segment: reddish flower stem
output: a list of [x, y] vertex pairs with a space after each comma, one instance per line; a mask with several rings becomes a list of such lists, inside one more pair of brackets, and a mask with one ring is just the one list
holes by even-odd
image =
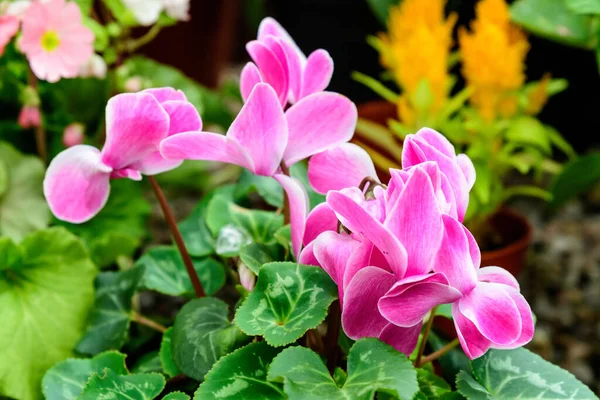
[[133, 321], [141, 325], [143, 325], [159, 332], [163, 333], [168, 329], [165, 326], [157, 322], [145, 317], [141, 315], [136, 312], [133, 312], [131, 317]]
[[193, 264], [175, 220], [167, 201], [156, 179], [152, 176], [148, 176], [148, 179], [160, 204], [162, 210], [166, 221], [171, 231], [174, 240], [177, 246], [184, 263], [185, 267], [196, 293], [197, 297], [205, 297], [205, 292], [196, 271], [193, 266]]
[[420, 360], [420, 363], [414, 364], [417, 368], [437, 359], [448, 352], [449, 351], [456, 347], [459, 343], [459, 339], [457, 338], [447, 344], [443, 347], [433, 353], [429, 354], [428, 356], [424, 357]]
[[432, 326], [435, 315], [435, 313], [437, 306], [431, 310], [429, 318], [424, 329], [421, 342], [418, 351], [415, 363], [416, 367], [417, 366], [421, 365], [421, 359], [424, 352], [425, 347], [427, 343], [428, 336]]
[[[284, 224], [285, 225], [289, 224], [291, 219], [290, 214], [290, 206], [289, 199], [284, 189], [284, 202], [283, 206]], [[290, 176], [290, 172], [288, 167], [286, 166], [284, 161], [282, 161], [281, 165], [282, 173], [287, 176]]]

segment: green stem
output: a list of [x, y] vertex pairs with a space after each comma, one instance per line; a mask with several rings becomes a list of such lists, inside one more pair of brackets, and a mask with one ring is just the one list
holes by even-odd
[[133, 53], [141, 47], [149, 43], [156, 38], [156, 37], [160, 32], [162, 28], [159, 24], [155, 24], [147, 33], [140, 37], [135, 39], [131, 39], [124, 44], [125, 50], [130, 53]]
[[400, 96], [389, 89], [379, 81], [362, 73], [356, 71], [352, 73], [352, 79], [366, 86], [386, 100], [392, 103], [397, 103]]
[[418, 351], [415, 363], [416, 367], [420, 365], [422, 356], [423, 356], [424, 350], [427, 343], [428, 336], [433, 324], [435, 313], [437, 306], [431, 310], [429, 318], [425, 326], [422, 336], [421, 342]]
[[163, 333], [167, 330], [167, 327], [157, 322], [143, 316], [134, 311], [131, 316], [131, 319], [135, 322], [141, 325], [148, 327], [157, 331]]
[[443, 347], [427, 356], [422, 358], [419, 363], [414, 364], [417, 368], [420, 367], [425, 364], [435, 360], [454, 348], [459, 344], [459, 340], [458, 337]]

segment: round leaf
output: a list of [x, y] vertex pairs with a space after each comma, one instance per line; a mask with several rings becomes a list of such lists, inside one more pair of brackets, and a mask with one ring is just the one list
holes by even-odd
[[173, 328], [171, 327], [164, 332], [160, 347], [159, 356], [163, 371], [169, 376], [172, 377], [179, 375], [181, 372], [174, 361], [171, 344], [171, 339]]
[[247, 335], [263, 335], [268, 343], [275, 346], [280, 346], [288, 344], [300, 338], [307, 330], [317, 327], [325, 318], [329, 306], [337, 297], [337, 287], [325, 271], [320, 268], [287, 262], [265, 264], [260, 270], [256, 287], [236, 312], [235, 322]]
[[163, 376], [155, 373], [145, 374], [123, 375], [118, 375], [110, 369], [105, 369], [102, 374], [94, 374], [87, 383], [82, 393], [76, 400], [120, 399], [137, 400], [148, 400], [156, 398], [162, 391], [166, 383]]

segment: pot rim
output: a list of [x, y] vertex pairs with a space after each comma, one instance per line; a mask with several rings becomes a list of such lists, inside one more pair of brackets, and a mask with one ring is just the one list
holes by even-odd
[[506, 254], [515, 253], [525, 249], [532, 243], [533, 227], [526, 217], [522, 214], [506, 207], [503, 207], [495, 214], [510, 218], [515, 222], [520, 223], [524, 228], [524, 233], [520, 238], [506, 246], [495, 250], [485, 251], [481, 251], [482, 261], [505, 256]]

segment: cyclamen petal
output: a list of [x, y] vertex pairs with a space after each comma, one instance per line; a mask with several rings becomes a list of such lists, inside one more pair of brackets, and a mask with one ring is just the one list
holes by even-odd
[[357, 120], [357, 110], [355, 105], [346, 97], [336, 93], [320, 92], [304, 98], [289, 109], [285, 115], [289, 129], [289, 139], [283, 156], [285, 163], [289, 166], [301, 160], [325, 150], [330, 147], [349, 141], [353, 135]]
[[150, 94], [156, 98], [159, 103], [164, 103], [168, 101], [188, 101], [183, 91], [179, 90], [169, 87], [162, 87], [160, 88], [151, 88], [143, 90], [141, 93], [146, 93]]
[[379, 301], [378, 305], [380, 313], [389, 321], [398, 326], [407, 328], [421, 323], [423, 319], [432, 308], [438, 305], [443, 304], [452, 303], [459, 299], [462, 295], [459, 291], [449, 285], [446, 277], [440, 273], [420, 275], [413, 276], [397, 282], [394, 285]]
[[320, 266], [319, 263], [314, 254], [313, 246], [314, 242], [312, 242], [306, 245], [305, 245], [300, 254], [298, 261], [301, 264], [307, 265]]
[[320, 265], [330, 276], [335, 283], [341, 288], [343, 287], [343, 278], [347, 262], [351, 255], [362, 243], [354, 239], [350, 235], [343, 233], [340, 234], [334, 231], [328, 231], [323, 233], [313, 242], [313, 252]]
[[516, 279], [511, 273], [506, 270], [502, 268], [493, 266], [480, 268], [477, 272], [477, 277], [479, 282], [496, 283], [506, 285], [512, 287], [518, 291], [520, 288], [519, 284]]
[[285, 150], [288, 143], [288, 125], [281, 106], [278, 101], [276, 93], [272, 87], [264, 83], [259, 83], [253, 89], [247, 101], [236, 118], [231, 125], [227, 133], [227, 138], [235, 140], [246, 153], [252, 161], [252, 172], [259, 175], [272, 176], [279, 168]]
[[264, 43], [260, 41], [250, 41], [246, 46], [247, 50], [260, 72], [262, 80], [274, 89], [281, 105], [285, 105], [287, 100], [289, 84], [288, 79], [287, 68], [283, 66], [275, 53]]
[[378, 339], [390, 345], [400, 352], [406, 355], [407, 357], [411, 355], [416, 347], [418, 342], [418, 338], [421, 330], [421, 325], [420, 323], [414, 326], [406, 328], [397, 326], [391, 323], [389, 323], [380, 333]]
[[473, 290], [458, 301], [460, 312], [475, 325], [479, 332], [486, 338], [496, 344], [503, 345], [509, 345], [513, 343], [521, 336], [522, 328], [522, 323], [519, 311], [514, 301], [507, 291], [503, 289], [503, 285], [488, 283], [478, 283]]
[[[443, 229], [442, 216], [430, 177], [421, 167], [417, 167], [411, 171], [411, 175], [404, 187], [393, 210], [387, 214], [384, 227], [396, 237], [405, 248], [408, 258], [407, 275], [419, 275], [429, 272], [433, 268], [436, 254], [442, 241]], [[399, 280], [405, 275], [398, 275]]]
[[322, 49], [319, 49], [310, 54], [304, 69], [302, 77], [301, 99], [312, 94], [323, 91], [327, 88], [333, 75], [334, 67], [334, 63], [328, 52]]
[[160, 142], [168, 135], [170, 122], [168, 114], [152, 94], [146, 93], [126, 93], [115, 96], [108, 101], [106, 112], [106, 141], [102, 151], [102, 162], [114, 169], [121, 169], [143, 159], [158, 150]]
[[289, 203], [291, 234], [291, 238], [294, 254], [297, 260], [300, 258], [300, 253], [302, 246], [302, 239], [304, 235], [305, 226], [305, 222], [309, 209], [309, 203], [308, 196], [301, 182], [294, 178], [281, 174], [277, 174], [272, 177], [280, 183], [287, 195]]
[[161, 103], [162, 106], [169, 116], [170, 122], [168, 136], [171, 136], [178, 133], [193, 131], [202, 131], [202, 121], [196, 108], [192, 104], [185, 100], [168, 100]]
[[523, 346], [531, 341], [533, 337], [535, 328], [534, 327], [533, 315], [530, 306], [520, 292], [509, 287], [505, 289], [517, 307], [519, 311], [522, 328], [521, 333], [517, 340], [508, 345], [494, 345], [493, 348], [504, 349], [512, 349]]
[[480, 357], [487, 352], [492, 345], [491, 341], [483, 336], [472, 322], [461, 313], [458, 302], [453, 304], [452, 309], [452, 314], [455, 327], [460, 344], [467, 357], [472, 360]]
[[321, 194], [325, 194], [330, 190], [339, 190], [350, 187], [358, 187], [362, 180], [366, 177], [371, 177], [378, 181], [378, 179], [374, 164], [366, 151], [357, 145], [350, 143], [342, 143], [315, 155], [309, 160], [308, 171], [308, 178], [310, 183], [314, 190]]
[[306, 58], [300, 49], [289, 34], [276, 20], [271, 17], [265, 17], [261, 22], [258, 29], [258, 40], [262, 40], [269, 35], [277, 37], [283, 39], [287, 43], [289, 43], [300, 58], [302, 65], [306, 62]]
[[81, 223], [90, 219], [100, 211], [108, 199], [110, 189], [109, 182], [112, 169], [102, 163], [100, 151], [92, 146], [82, 145], [76, 145], [62, 152], [52, 160], [47, 170], [43, 184], [44, 194], [51, 210], [58, 219], [73, 223]]
[[240, 90], [243, 100], [246, 102], [255, 85], [262, 82], [262, 79], [259, 70], [254, 63], [248, 62], [242, 70], [240, 77]]
[[303, 240], [304, 245], [307, 245], [312, 242], [322, 233], [326, 231], [337, 231], [338, 221], [336, 214], [329, 206], [327, 203], [321, 203], [312, 210], [307, 217], [305, 226], [305, 230]]
[[376, 267], [367, 267], [358, 271], [344, 292], [344, 300], [342, 314], [342, 324], [344, 331], [350, 338], [355, 340], [366, 337], [379, 337], [380, 333], [390, 324], [380, 313], [377, 306], [379, 300], [392, 286], [396, 280], [393, 274]]

